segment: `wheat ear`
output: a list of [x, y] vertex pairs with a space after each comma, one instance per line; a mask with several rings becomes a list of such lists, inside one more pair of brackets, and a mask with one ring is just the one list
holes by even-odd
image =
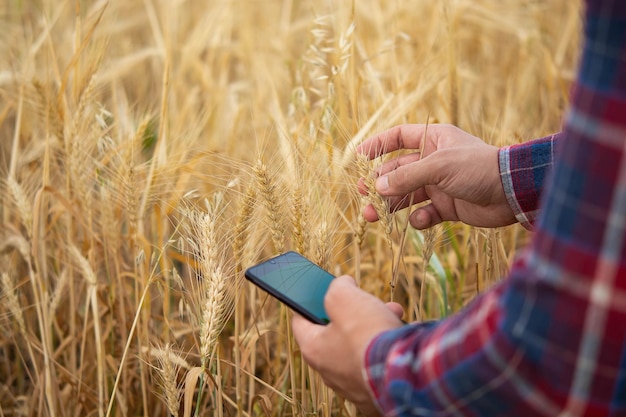
[[251, 183], [247, 188], [237, 217], [238, 217], [234, 230], [233, 243], [233, 257], [235, 264], [236, 272], [239, 273], [243, 271], [243, 267], [242, 262], [248, 231], [251, 221], [256, 199], [256, 193]]
[[326, 222], [322, 222], [315, 232], [316, 250], [314, 260], [316, 264], [327, 270], [330, 268], [331, 249], [330, 238], [330, 232], [328, 224]]
[[154, 348], [150, 350], [150, 355], [156, 357], [157, 363], [154, 367], [157, 372], [157, 382], [163, 391], [162, 398], [171, 416], [178, 417], [179, 415], [180, 400], [182, 396], [181, 386], [178, 382], [178, 375], [181, 368], [190, 369], [189, 365], [184, 359], [177, 355], [172, 351], [172, 347], [168, 342], [162, 350]]
[[217, 340], [226, 318], [228, 311], [229, 299], [227, 289], [227, 278], [226, 269], [219, 251], [220, 243], [217, 232], [217, 209], [209, 206], [209, 212], [192, 214], [191, 218], [193, 223], [192, 227], [196, 231], [198, 242], [197, 252], [200, 276], [203, 281], [202, 307], [200, 331], [200, 351], [202, 367], [207, 370]]
[[20, 305], [18, 297], [14, 290], [13, 286], [11, 282], [8, 274], [3, 272], [1, 275], [2, 290], [3, 290], [6, 300], [5, 304], [10, 312], [14, 318], [20, 332], [26, 338], [26, 329], [25, 322], [22, 310], [20, 307]]
[[295, 242], [296, 251], [304, 255], [308, 254], [309, 248], [309, 236], [307, 220], [308, 214], [308, 207], [304, 199], [302, 188], [298, 183], [293, 192], [292, 201], [293, 219], [292, 217], [293, 225], [293, 234]]
[[7, 180], [7, 185], [16, 205], [21, 218], [22, 224], [26, 229], [29, 239], [32, 239], [33, 230], [32, 229], [33, 222], [32, 205], [29, 201], [23, 188], [13, 177], [9, 176]]
[[357, 168], [362, 178], [367, 191], [367, 201], [372, 204], [377, 214], [385, 235], [386, 240], [390, 250], [393, 251], [392, 230], [393, 232], [393, 217], [391, 213], [389, 205], [386, 199], [377, 192], [375, 186], [375, 172], [370, 169], [369, 161], [367, 156], [363, 154], [359, 154], [357, 157]]
[[355, 238], [359, 249], [361, 248], [363, 243], [367, 227], [367, 222], [363, 214], [363, 210], [367, 203], [367, 199], [363, 196], [360, 200], [359, 208], [359, 212], [357, 216], [357, 226], [355, 232]]
[[96, 347], [96, 359], [98, 379], [98, 394], [100, 415], [104, 415], [105, 401], [105, 390], [107, 390], [107, 383], [105, 377], [105, 353], [103, 347], [101, 326], [97, 293], [97, 277], [89, 261], [85, 258], [77, 247], [71, 245], [69, 251], [77, 264], [89, 286], [87, 303], [90, 304], [93, 316], [95, 345]]
[[284, 227], [281, 220], [281, 206], [279, 202], [279, 195], [276, 183], [272, 179], [269, 174], [266, 165], [259, 160], [254, 167], [256, 177], [266, 209], [270, 227], [272, 241], [277, 252], [281, 254], [284, 250], [284, 242], [285, 238]]

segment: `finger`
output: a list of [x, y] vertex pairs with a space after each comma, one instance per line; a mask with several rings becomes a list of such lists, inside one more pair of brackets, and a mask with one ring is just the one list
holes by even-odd
[[375, 222], [379, 220], [379, 218], [378, 214], [372, 204], [367, 204], [363, 209], [363, 216], [367, 222]]
[[[357, 147], [357, 153], [365, 154], [371, 159], [387, 153], [402, 149], [420, 149], [422, 138], [426, 129], [426, 125], [414, 124], [406, 124], [397, 126], [376, 135], [366, 140]], [[429, 126], [428, 131], [429, 135], [434, 131], [436, 126]]]
[[303, 351], [311, 344], [315, 342], [315, 339], [324, 328], [324, 326], [318, 325], [313, 323], [297, 313], [292, 316], [291, 322], [294, 338]]
[[316, 325], [299, 314], [294, 313], [291, 320], [294, 337], [299, 344], [304, 344], [310, 339], [311, 335], [315, 330]]
[[[376, 177], [386, 174], [401, 166], [407, 165], [414, 162], [419, 161], [421, 158], [420, 153], [414, 153], [402, 156], [386, 162], [377, 168], [376, 167], [375, 173]], [[361, 195], [368, 195], [368, 189], [362, 176], [357, 183], [357, 189]]]
[[387, 308], [392, 311], [392, 312], [398, 319], [402, 319], [402, 317], [404, 313], [403, 307], [399, 304], [395, 302], [390, 302], [386, 303]]
[[[430, 199], [429, 195], [426, 193], [425, 189], [420, 189], [415, 191], [412, 195], [407, 196], [407, 195], [399, 197], [390, 197], [387, 199], [389, 208], [392, 213], [406, 208], [410, 206], [424, 202]], [[379, 216], [372, 204], [368, 204], [363, 209], [363, 215], [366, 221], [371, 222], [379, 221]]]
[[[409, 221], [412, 226], [417, 229], [420, 230], [426, 229], [434, 226], [444, 221], [443, 219], [436, 209], [432, 204], [428, 204], [414, 211], [409, 217]], [[453, 219], [447, 219], [450, 220], [455, 220]]]
[[365, 184], [365, 182], [363, 178], [361, 176], [357, 182], [357, 189], [360, 194], [364, 196], [367, 196], [368, 194], [368, 188]]

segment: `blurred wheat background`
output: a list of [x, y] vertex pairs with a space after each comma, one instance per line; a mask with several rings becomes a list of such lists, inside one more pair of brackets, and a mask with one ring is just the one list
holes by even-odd
[[357, 163], [353, 147], [367, 136], [401, 123], [453, 123], [495, 145], [516, 143], [558, 131], [577, 63], [580, 23], [580, 2], [556, 0], [361, 0], [357, 1], [255, 0], [2, 0], [0, 14], [0, 416], [253, 416], [356, 415], [354, 408], [330, 391], [302, 361], [288, 325], [290, 312], [243, 280], [244, 268], [285, 250], [297, 250], [335, 274], [353, 274], [363, 288], [384, 299], [403, 303], [407, 320], [437, 319], [450, 315], [502, 276], [529, 235], [518, 225], [490, 231], [449, 223], [421, 233], [406, 227], [406, 214], [401, 212], [375, 224], [365, 224], [360, 215], [365, 200], [356, 192], [356, 181], [382, 161]]

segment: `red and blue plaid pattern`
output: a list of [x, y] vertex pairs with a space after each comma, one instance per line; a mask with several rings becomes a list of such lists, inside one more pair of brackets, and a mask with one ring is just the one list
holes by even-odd
[[554, 149], [563, 136], [562, 132], [547, 137], [524, 143], [500, 148], [499, 156], [500, 171], [502, 182], [509, 204], [512, 208], [517, 219], [525, 228], [532, 229], [536, 218], [539, 213], [539, 205], [541, 192], [545, 179], [553, 164]]
[[553, 166], [548, 175], [545, 168], [547, 143], [557, 143], [549, 139], [501, 152], [502, 181], [509, 181], [514, 210], [522, 222], [532, 223], [536, 213], [539, 189], [544, 188], [532, 243], [515, 264], [508, 278], [475, 300], [460, 313], [439, 322], [408, 325], [382, 334], [371, 343], [366, 354], [366, 374], [379, 407], [389, 416], [626, 416], [626, 2], [615, 0], [588, 0], [585, 23], [585, 41], [581, 65], [572, 97], [572, 106], [556, 149]]

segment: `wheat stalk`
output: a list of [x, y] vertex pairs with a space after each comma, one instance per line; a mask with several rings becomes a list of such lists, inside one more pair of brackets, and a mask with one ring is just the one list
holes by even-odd
[[91, 306], [93, 316], [95, 344], [96, 350], [96, 359], [98, 379], [99, 414], [102, 416], [104, 415], [105, 392], [107, 391], [107, 385], [104, 372], [105, 366], [104, 361], [105, 353], [103, 348], [98, 299], [97, 298], [97, 278], [95, 273], [88, 260], [82, 254], [79, 249], [72, 245], [70, 245], [69, 251], [77, 264], [89, 286], [88, 295], [86, 302]]
[[434, 247], [438, 230], [437, 225], [428, 229], [423, 232], [422, 257], [422, 276], [420, 288], [419, 308], [420, 320], [426, 320], [426, 315], [424, 309], [425, 290], [427, 285], [427, 275], [429, 263], [434, 251]]

